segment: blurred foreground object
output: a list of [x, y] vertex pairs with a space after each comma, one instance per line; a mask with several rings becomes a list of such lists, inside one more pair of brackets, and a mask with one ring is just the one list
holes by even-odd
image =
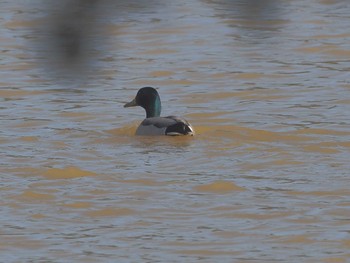
[[108, 31], [111, 24], [117, 25], [138, 15], [146, 9], [158, 8], [158, 0], [69, 0], [56, 1], [52, 0], [46, 2], [40, 7], [41, 15], [43, 15], [40, 25], [33, 27], [33, 38], [34, 42], [37, 62], [39, 67], [44, 69], [50, 79], [53, 78], [58, 81], [68, 81], [74, 84], [78, 81], [86, 82], [98, 77], [98, 74], [102, 69], [107, 56], [112, 63], [107, 66], [116, 70], [116, 63], [113, 58], [118, 54], [110, 54], [109, 44], [118, 45], [118, 30]]
[[45, 69], [50, 75], [53, 74], [61, 79], [84, 79], [90, 72], [95, 70], [96, 66], [96, 51], [101, 43], [101, 39], [105, 39], [102, 25], [98, 19], [99, 13], [103, 11], [100, 5], [107, 1], [84, 0], [67, 0], [49, 4], [46, 22], [44, 25], [40, 25], [37, 29], [38, 38], [37, 39], [38, 62], [43, 65]]

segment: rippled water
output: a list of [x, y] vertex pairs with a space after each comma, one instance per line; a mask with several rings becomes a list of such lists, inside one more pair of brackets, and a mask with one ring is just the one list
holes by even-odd
[[[0, 223], [0, 253], [2, 262], [333, 262], [348, 262], [350, 258], [350, 192], [349, 187], [350, 113], [350, 2], [333, 0], [291, 1], [264, 0], [230, 1], [223, 0], [161, 1], [104, 1], [97, 6], [75, 6], [64, 9], [60, 4], [37, 1], [2, 1], [0, 11], [0, 101], [1, 206]], [[195, 127], [197, 136], [190, 138], [137, 137], [133, 135], [144, 114], [141, 108], [124, 109], [122, 104], [133, 98], [140, 86], [157, 86], [162, 99], [164, 115], [175, 114], [185, 116]], [[80, 30], [66, 29], [67, 23]]]

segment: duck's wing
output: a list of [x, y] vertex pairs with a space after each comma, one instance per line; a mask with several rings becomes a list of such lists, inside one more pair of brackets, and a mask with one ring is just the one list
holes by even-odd
[[156, 117], [148, 118], [144, 119], [141, 125], [146, 126], [154, 126], [158, 128], [165, 128], [170, 126], [176, 123], [177, 122], [176, 119], [172, 118], [168, 118], [173, 116], [168, 116], [170, 117]]
[[194, 135], [194, 131], [191, 125], [187, 121], [182, 118], [175, 116], [168, 116], [166, 117], [158, 117], [146, 118], [140, 125], [136, 132], [137, 135], [173, 135], [171, 136], [180, 135]]

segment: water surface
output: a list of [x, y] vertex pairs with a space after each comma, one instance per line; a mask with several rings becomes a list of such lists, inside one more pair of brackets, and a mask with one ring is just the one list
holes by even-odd
[[[0, 113], [1, 125], [0, 136], [1, 176], [0, 253], [3, 262], [298, 262], [348, 262], [350, 255], [350, 192], [349, 188], [350, 112], [349, 74], [350, 64], [350, 7], [347, 1], [316, 0], [308, 1], [241, 1], [209, 0], [175, 1], [120, 1], [116, 3], [104, 0], [97, 7], [91, 2], [74, 5], [70, 8], [34, 1], [3, 2], [1, 6], [0, 49]], [[198, 136], [175, 138], [135, 137], [134, 132], [145, 114], [141, 108], [123, 108], [123, 103], [131, 100], [141, 86], [156, 86], [161, 94], [164, 115], [176, 114], [186, 117], [194, 126]]]

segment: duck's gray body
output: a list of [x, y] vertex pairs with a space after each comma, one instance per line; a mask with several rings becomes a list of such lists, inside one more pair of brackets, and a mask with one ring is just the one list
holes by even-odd
[[183, 135], [194, 135], [194, 130], [190, 123], [184, 119], [180, 117], [174, 116], [160, 117], [161, 107], [161, 103], [160, 98], [158, 92], [154, 88], [150, 87], [144, 87], [139, 90], [134, 100], [124, 105], [124, 107], [128, 107], [139, 106], [143, 107], [146, 111], [146, 119], [143, 120], [139, 126], [136, 131], [136, 135], [168, 135], [172, 136]]
[[144, 119], [139, 126], [136, 131], [136, 135], [168, 135], [172, 136], [185, 135], [194, 135], [194, 131], [192, 127], [189, 122], [182, 118], [175, 116], [168, 116], [166, 117], [153, 117]]

